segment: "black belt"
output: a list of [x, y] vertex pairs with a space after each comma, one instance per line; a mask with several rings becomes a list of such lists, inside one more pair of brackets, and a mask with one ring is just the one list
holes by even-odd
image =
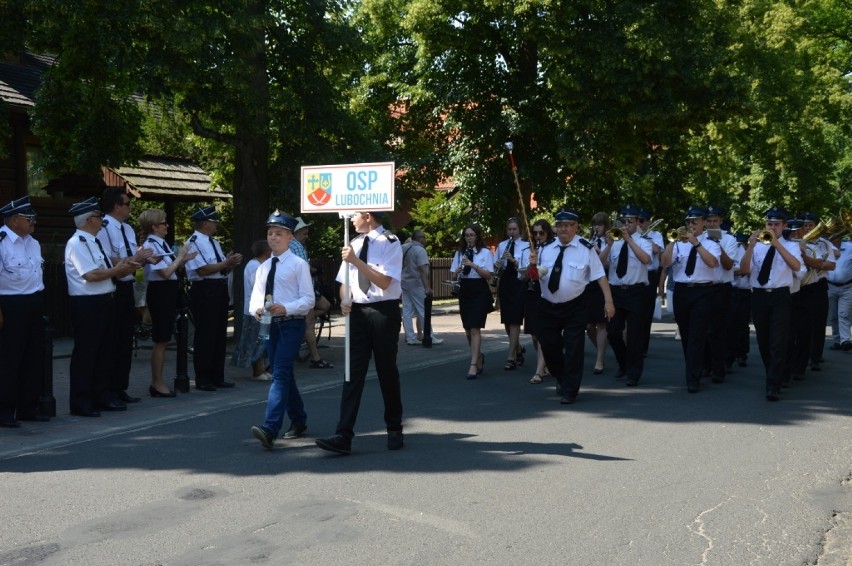
[[850, 280], [843, 283], [836, 283], [829, 281], [828, 282], [829, 285], [837, 286], [838, 287], [842, 287], [852, 283], [852, 280]]
[[616, 289], [626, 290], [641, 287], [646, 287], [649, 285], [646, 283], [638, 283], [636, 284], [610, 284], [610, 287]]
[[789, 287], [781, 287], [779, 288], [752, 288], [752, 291], [757, 292], [771, 293], [774, 292], [788, 291], [789, 293]]
[[706, 287], [718, 284], [713, 282], [698, 282], [694, 283], [688, 282], [675, 282], [676, 286], [679, 285], [689, 287]]
[[283, 316], [276, 316], [272, 317], [272, 322], [281, 322], [291, 320], [303, 319], [307, 318], [303, 315], [285, 315]]
[[115, 285], [130, 285], [132, 286], [134, 284], [135, 280], [126, 280], [128, 281], [120, 280], [114, 280]]
[[226, 284], [227, 282], [227, 278], [214, 278], [210, 279], [203, 279], [190, 282], [194, 285], [204, 283], [213, 283]]

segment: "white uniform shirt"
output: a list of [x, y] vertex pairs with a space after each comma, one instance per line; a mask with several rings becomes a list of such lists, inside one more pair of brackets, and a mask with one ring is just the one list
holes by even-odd
[[662, 233], [652, 230], [643, 236], [643, 238], [648, 239], [659, 248], [656, 253], [650, 253], [651, 257], [651, 262], [648, 266], [648, 271], [653, 271], [659, 269], [661, 265], [660, 262], [660, 255], [665, 248], [665, 244]]
[[74, 296], [89, 296], [105, 294], [114, 292], [115, 286], [111, 278], [89, 283], [82, 277], [87, 273], [99, 269], [109, 269], [111, 265], [98, 246], [96, 238], [90, 234], [78, 229], [66, 244], [64, 262], [69, 295]]
[[[383, 290], [371, 283], [366, 295], [360, 288], [358, 281], [358, 267], [342, 261], [336, 279], [340, 283], [345, 283], [345, 274], [348, 268], [349, 274], [349, 285], [353, 303], [365, 304], [391, 300], [400, 300], [402, 292], [401, 288], [402, 254], [401, 245], [398, 239], [385, 231], [381, 225], [365, 235], [369, 240], [367, 263], [378, 272], [391, 278], [389, 286]], [[364, 234], [349, 242], [356, 256], [360, 255], [364, 242]]]
[[43, 262], [39, 242], [30, 235], [20, 236], [4, 225], [0, 230], [0, 285], [0, 295], [29, 295], [43, 290]]
[[604, 268], [594, 247], [588, 247], [579, 236], [575, 236], [567, 245], [563, 254], [559, 288], [554, 295], [548, 288], [550, 279], [553, 275], [553, 268], [560, 251], [562, 244], [558, 238], [540, 250], [538, 264], [547, 268], [547, 272], [541, 279], [542, 298], [552, 303], [564, 303], [575, 299], [584, 291], [587, 284], [600, 278], [606, 276]]
[[[734, 275], [733, 288], [750, 290], [750, 274], [744, 274], [742, 275]], [[745, 254], [746, 249], [738, 243], [738, 247], [735, 258], [733, 257], [736, 267], [731, 269], [738, 269], [741, 264], [741, 260]]]
[[250, 303], [257, 271], [261, 264], [261, 262], [253, 258], [246, 265], [243, 272], [244, 286], [243, 288], [244, 292], [244, 315], [251, 315]]
[[[187, 278], [191, 281], [199, 281], [205, 279], [223, 279], [228, 276], [221, 271], [203, 277], [197, 274], [198, 269], [205, 266], [220, 263], [226, 257], [218, 241], [203, 234], [201, 232], [195, 231], [185, 245], [190, 246], [189, 251], [198, 251], [197, 255], [186, 263]], [[215, 257], [218, 252], [219, 258]]]
[[[493, 254], [489, 248], [484, 247], [473, 255], [472, 263], [489, 273], [493, 273], [493, 266], [496, 260]], [[461, 266], [462, 253], [457, 250], [453, 258], [450, 269], [451, 274], [455, 274], [456, 270]], [[482, 277], [475, 269], [471, 268], [470, 273], [466, 275], [462, 274], [462, 278], [471, 279], [478, 279]]]
[[[529, 262], [530, 243], [519, 237], [514, 240], [515, 244], [513, 252], [513, 256], [518, 263], [517, 268], [519, 279], [524, 271], [527, 267]], [[499, 243], [495, 255], [495, 261], [500, 260], [507, 249], [511, 241], [509, 238]], [[505, 270], [508, 265], [508, 260], [502, 260], [502, 269]], [[491, 271], [493, 267], [488, 270]]]
[[806, 269], [798, 242], [782, 239], [782, 245], [790, 254], [800, 262], [800, 269], [795, 274], [787, 265], [780, 252], [775, 252], [769, 278], [766, 285], [761, 285], [756, 281], [759, 274], [770, 245], [758, 242], [753, 251], [750, 274], [750, 284], [753, 289], [760, 289], [790, 287], [792, 292], [798, 291], [798, 281], [806, 274]]
[[[123, 259], [135, 255], [137, 248], [136, 239], [134, 231], [130, 225], [119, 221], [108, 214], [103, 217], [103, 224], [97, 235], [97, 237], [111, 261], [115, 264], [114, 258]], [[134, 281], [135, 277], [133, 272], [120, 278], [121, 281]]]
[[[173, 263], [174, 257], [174, 253], [164, 240], [158, 236], [152, 234], [148, 236], [143, 244], [143, 248], [150, 249], [153, 253], [153, 257], [161, 257], [160, 261], [155, 264], [145, 263], [143, 270], [143, 274], [145, 281], [150, 282], [164, 281], [165, 279], [156, 272], [167, 268]], [[177, 274], [173, 273], [167, 280], [177, 280]]]
[[274, 277], [273, 295], [272, 302], [284, 306], [286, 310], [286, 316], [305, 316], [315, 306], [315, 297], [309, 264], [288, 249], [278, 256], [272, 256], [263, 262], [258, 268], [255, 276], [250, 299], [249, 312], [254, 313], [265, 306], [267, 280], [272, 264], [272, 258], [279, 257]]
[[840, 251], [840, 257], [835, 259], [835, 269], [828, 272], [827, 276], [829, 283], [836, 285], [842, 285], [852, 282], [852, 242], [841, 242]]
[[[702, 259], [699, 251], [696, 257], [695, 267], [691, 276], [687, 276], [685, 271], [689, 255], [693, 247], [689, 242], [684, 242], [678, 241], [674, 243], [674, 248], [672, 254], [672, 279], [677, 283], [706, 283], [717, 282], [715, 269], [707, 266]], [[702, 234], [697, 237], [698, 242], [719, 262], [721, 251], [719, 244], [707, 238], [705, 234]]]
[[[823, 238], [820, 238], [815, 241], [807, 243], [808, 253], [811, 257], [836, 263], [836, 258], [834, 253], [837, 249], [831, 242]], [[809, 285], [826, 278], [829, 271], [816, 270], [816, 273], [810, 278]]]
[[[649, 265], [643, 264], [635, 254], [633, 249], [628, 246], [627, 258], [627, 270], [623, 278], [619, 278], [616, 273], [620, 253], [623, 246], [628, 245], [624, 240], [615, 241], [610, 249], [609, 262], [609, 281], [611, 285], [622, 285], [649, 284], [648, 275]], [[640, 237], [635, 237], [634, 242], [644, 251], [650, 256], [652, 256], [652, 240]]]
[[734, 262], [730, 270], [725, 270], [720, 261], [715, 269], [716, 277], [716, 282], [723, 283], [732, 283], [734, 279], [734, 271], [739, 268], [739, 261], [736, 257], [738, 248], [741, 248], [735, 237], [728, 233], [723, 231], [721, 239], [718, 243], [728, 256]]

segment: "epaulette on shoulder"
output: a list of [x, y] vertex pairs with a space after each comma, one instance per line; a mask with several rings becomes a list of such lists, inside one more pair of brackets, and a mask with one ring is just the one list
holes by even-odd
[[85, 237], [81, 235], [78, 237], [81, 242], [85, 242], [87, 241]]
[[197, 235], [192, 235], [190, 239], [189, 240], [190, 243], [194, 243], [197, 239]]
[[579, 243], [590, 249], [591, 249], [595, 246], [593, 244], [584, 238], [579, 238]]
[[103, 227], [105, 227], [109, 225], [109, 220], [105, 217], [104, 216], [102, 223]]
[[0, 231], [0, 242], [1, 242], [6, 238], [8, 234], [4, 231]]
[[149, 243], [157, 243], [156, 240], [150, 237], [146, 240]]
[[393, 243], [398, 241], [398, 239], [394, 234], [387, 230], [386, 229], [383, 233], [383, 234], [387, 239], [389, 242]]

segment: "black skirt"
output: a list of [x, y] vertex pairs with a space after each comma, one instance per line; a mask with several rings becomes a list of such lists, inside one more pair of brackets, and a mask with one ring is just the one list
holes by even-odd
[[605, 303], [605, 298], [602, 290], [596, 280], [588, 284], [585, 289], [583, 295], [585, 295], [587, 307], [588, 305], [587, 323], [594, 324], [606, 322], [605, 311], [604, 307]]
[[528, 283], [527, 289], [524, 295], [524, 334], [531, 335], [536, 335], [538, 330], [538, 307], [541, 296], [540, 284], [537, 280]]
[[173, 334], [177, 311], [177, 305], [179, 289], [177, 280], [164, 280], [148, 282], [146, 293], [146, 300], [152, 323], [152, 341], [156, 343], [167, 342], [171, 340]]
[[498, 291], [500, 302], [501, 323], [506, 324], [514, 324], [518, 325], [523, 324], [524, 316], [524, 306], [527, 283], [518, 279], [516, 270], [513, 269], [505, 271], [500, 280]]
[[459, 303], [459, 310], [464, 329], [477, 328], [485, 328], [487, 316], [493, 309], [493, 301], [489, 285], [486, 280], [479, 278], [463, 278], [460, 280]]

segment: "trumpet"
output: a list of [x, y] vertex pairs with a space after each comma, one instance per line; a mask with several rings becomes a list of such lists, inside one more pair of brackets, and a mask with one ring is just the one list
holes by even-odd
[[612, 227], [608, 232], [609, 237], [614, 241], [618, 241], [622, 239], [623, 235], [622, 232], [622, 228], [616, 227]]
[[760, 231], [757, 235], [757, 240], [763, 244], [770, 245], [775, 239], [775, 234], [771, 230], [765, 229]]
[[688, 234], [686, 228], [682, 226], [676, 229], [670, 230], [667, 234], [667, 240], [670, 242], [674, 242], [679, 241], [684, 242], [688, 241]]

